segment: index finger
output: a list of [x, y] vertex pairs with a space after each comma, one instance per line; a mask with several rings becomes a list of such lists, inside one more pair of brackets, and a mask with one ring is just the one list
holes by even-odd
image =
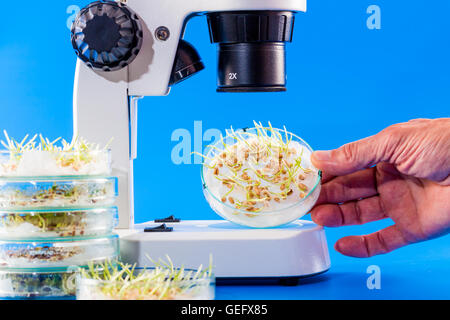
[[370, 197], [378, 194], [376, 183], [376, 167], [366, 169], [344, 176], [340, 176], [326, 182], [322, 186], [321, 193], [315, 206], [328, 203], [341, 203], [353, 200]]

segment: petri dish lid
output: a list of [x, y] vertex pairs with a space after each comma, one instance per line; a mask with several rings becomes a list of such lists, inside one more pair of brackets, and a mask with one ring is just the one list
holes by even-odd
[[98, 262], [117, 259], [119, 254], [119, 249], [118, 236], [114, 234], [104, 236], [78, 237], [71, 237], [48, 239], [9, 239], [0, 241], [0, 267], [16, 268], [55, 267], [65, 267], [82, 265], [86, 265], [93, 262]]
[[106, 175], [60, 175], [46, 176], [42, 176], [36, 175], [38, 176], [0, 176], [0, 184], [17, 183], [38, 183], [61, 182], [96, 182], [100, 183], [106, 181], [115, 181], [118, 179], [112, 176]]
[[0, 240], [5, 238], [14, 239], [21, 239], [38, 238], [42, 240], [50, 240], [57, 237], [73, 237], [80, 236], [85, 237], [106, 234], [110, 234], [114, 228], [118, 223], [118, 209], [114, 206], [109, 207], [75, 208], [41, 209], [42, 208], [32, 209], [28, 208], [24, 209], [0, 209]]
[[78, 244], [86, 244], [91, 242], [93, 243], [96, 241], [118, 240], [119, 235], [112, 233], [106, 235], [86, 236], [87, 237], [82, 236], [68, 237], [56, 237], [48, 239], [37, 238], [21, 239], [11, 239], [3, 238], [0, 240], [0, 244], [24, 244], [31, 243], [37, 245], [41, 243], [47, 244], [58, 243], [66, 243], [74, 245]]
[[118, 178], [109, 176], [57, 176], [53, 177], [0, 177], [0, 208], [7, 209], [32, 208], [56, 208], [58, 207], [71, 208], [83, 207], [81, 208], [112, 205], [118, 194]]

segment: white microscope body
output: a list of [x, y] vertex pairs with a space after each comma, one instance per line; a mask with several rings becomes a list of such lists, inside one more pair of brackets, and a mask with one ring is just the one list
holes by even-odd
[[[214, 257], [217, 277], [231, 278], [254, 277], [298, 277], [321, 273], [330, 267], [327, 245], [323, 229], [309, 222], [299, 221], [284, 228], [268, 229], [246, 229], [221, 220], [213, 221], [184, 221], [167, 225], [174, 228], [173, 232], [143, 232], [144, 227], [155, 224], [134, 225], [133, 172], [133, 161], [137, 155], [137, 99], [146, 96], [164, 96], [170, 93], [169, 84], [177, 51], [187, 20], [194, 16], [214, 12], [249, 11], [306, 11], [306, 0], [153, 0], [129, 0], [122, 2], [139, 16], [142, 32], [140, 52], [130, 64], [116, 71], [91, 70], [81, 59], [77, 60], [74, 88], [73, 114], [74, 124], [74, 133], [87, 139], [102, 144], [108, 143], [112, 136], [113, 174], [119, 178], [119, 221], [118, 232], [121, 237], [122, 258], [128, 262], [137, 262], [141, 265], [149, 264], [146, 253], [155, 258], [168, 254], [176, 264], [183, 264], [187, 267], [195, 268], [201, 263], [206, 264], [211, 253]], [[156, 34], [162, 28], [165, 33], [162, 41]]]

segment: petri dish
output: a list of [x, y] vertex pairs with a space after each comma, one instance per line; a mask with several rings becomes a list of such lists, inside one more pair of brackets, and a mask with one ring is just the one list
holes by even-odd
[[82, 273], [77, 274], [76, 281], [77, 292], [76, 296], [77, 300], [213, 300], [215, 297], [215, 279], [213, 275], [196, 279], [188, 275], [196, 274], [197, 270], [182, 269], [185, 275], [182, 280], [177, 280], [166, 278], [155, 279], [152, 268], [136, 268], [134, 271], [134, 280], [124, 279], [117, 281], [113, 280], [95, 279], [86, 276]]
[[98, 263], [109, 260], [117, 260], [119, 252], [118, 236], [114, 234], [98, 237], [77, 237], [69, 238], [37, 239], [21, 240], [9, 239], [0, 241], [0, 268], [50, 268], [88, 265], [90, 263]]
[[117, 178], [105, 176], [58, 176], [56, 177], [0, 177], [0, 209], [61, 208], [86, 208], [113, 205], [117, 195]]
[[81, 150], [75, 151], [47, 150], [38, 150], [34, 149], [21, 152], [12, 152], [8, 150], [0, 150], [0, 177], [17, 176], [61, 176], [100, 175], [109, 175], [111, 172], [111, 150], [107, 149]]
[[43, 300], [47, 299], [70, 300], [74, 300], [76, 296], [76, 276], [78, 272], [78, 268], [54, 269], [50, 268], [38, 269], [0, 268], [0, 299], [5, 300]]
[[89, 236], [95, 236], [107, 234], [111, 234], [114, 227], [116, 227], [118, 222], [118, 211], [117, 207], [100, 207], [102, 208], [79, 209], [47, 209], [42, 210], [38, 209], [18, 210], [0, 210], [0, 238], [13, 239], [19, 240], [33, 238], [31, 239], [66, 237]]
[[201, 170], [201, 175], [204, 196], [212, 209], [223, 218], [240, 225], [257, 228], [266, 228], [282, 226], [300, 218], [309, 212], [316, 202], [319, 196], [321, 188], [321, 172], [311, 164], [310, 159], [313, 150], [306, 142], [296, 135], [286, 130], [262, 127], [251, 128], [228, 132], [226, 137], [212, 145], [207, 147]]

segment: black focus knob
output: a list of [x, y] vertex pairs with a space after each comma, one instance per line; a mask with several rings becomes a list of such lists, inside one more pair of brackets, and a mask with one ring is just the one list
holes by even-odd
[[115, 71], [123, 68], [130, 64], [137, 56], [142, 46], [143, 34], [141, 23], [139, 18], [135, 12], [123, 3], [111, 1], [96, 1], [81, 10], [77, 16], [72, 26], [71, 33], [72, 45], [78, 57], [94, 70], [109, 71]]

